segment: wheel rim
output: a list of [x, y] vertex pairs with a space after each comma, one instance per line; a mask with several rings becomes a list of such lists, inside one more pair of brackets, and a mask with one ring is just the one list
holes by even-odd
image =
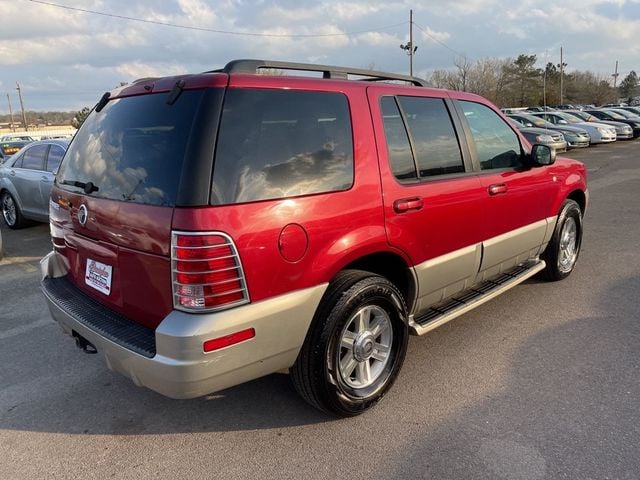
[[558, 260], [558, 268], [562, 273], [566, 273], [572, 270], [577, 258], [578, 248], [578, 230], [576, 220], [572, 217], [568, 217], [563, 225], [560, 236]]
[[362, 308], [351, 317], [342, 330], [340, 337], [340, 345], [337, 351], [337, 363], [340, 376], [346, 385], [355, 389], [360, 389], [369, 387], [380, 377], [391, 358], [391, 348], [393, 340], [393, 331], [391, 319], [386, 311], [379, 307], [370, 305]]
[[2, 210], [3, 216], [7, 224], [11, 226], [15, 225], [16, 217], [16, 208], [13, 199], [10, 195], [4, 195], [2, 199]]

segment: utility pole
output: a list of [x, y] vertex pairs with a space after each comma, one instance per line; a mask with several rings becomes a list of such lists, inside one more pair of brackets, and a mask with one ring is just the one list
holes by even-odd
[[563, 57], [563, 48], [561, 45], [560, 52], [560, 104], [562, 105], [564, 104], [563, 99], [563, 72], [564, 68]]
[[616, 59], [615, 68], [615, 73], [611, 75], [614, 79], [614, 83], [613, 88], [616, 89], [617, 87], [617, 79], [619, 75], [618, 70], [618, 62]]
[[12, 107], [9, 94], [8, 93], [6, 94], [9, 108], [10, 116], [10, 125], [11, 131], [15, 132], [14, 121]]
[[18, 82], [16, 82], [17, 87], [16, 89], [18, 92], [22, 114], [23, 124], [25, 131], [28, 131], [28, 128], [26, 116], [24, 108], [23, 99], [22, 100], [21, 90], [20, 86]]
[[413, 76], [413, 60], [414, 54], [418, 47], [413, 45], [413, 17], [412, 10], [410, 10], [410, 23], [409, 21], [410, 29], [409, 33], [410, 39], [406, 45], [402, 44], [400, 46], [401, 49], [405, 50], [405, 51], [409, 57], [410, 69], [410, 76]]

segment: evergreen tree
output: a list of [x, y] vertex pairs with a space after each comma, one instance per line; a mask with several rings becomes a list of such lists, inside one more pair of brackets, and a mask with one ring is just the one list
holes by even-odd
[[638, 76], [635, 71], [632, 70], [622, 81], [619, 87], [619, 91], [622, 97], [630, 99], [634, 96], [637, 87], [640, 85]]

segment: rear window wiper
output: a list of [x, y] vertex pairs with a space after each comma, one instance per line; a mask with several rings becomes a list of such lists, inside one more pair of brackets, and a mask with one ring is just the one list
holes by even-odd
[[82, 182], [74, 180], [63, 180], [61, 183], [64, 185], [68, 185], [77, 187], [82, 189], [87, 195], [93, 192], [99, 191], [99, 187], [98, 187], [91, 182]]
[[169, 105], [173, 105], [177, 100], [180, 96], [184, 90], [185, 85], [185, 81], [181, 79], [176, 82], [174, 86], [170, 92], [166, 102]]

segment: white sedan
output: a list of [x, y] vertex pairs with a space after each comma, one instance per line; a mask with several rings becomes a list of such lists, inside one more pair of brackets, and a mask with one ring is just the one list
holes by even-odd
[[591, 140], [591, 144], [614, 142], [617, 137], [615, 128], [610, 125], [584, 121], [571, 114], [557, 111], [553, 111], [549, 112], [532, 113], [537, 116], [557, 125], [569, 125], [585, 129], [590, 134]]

